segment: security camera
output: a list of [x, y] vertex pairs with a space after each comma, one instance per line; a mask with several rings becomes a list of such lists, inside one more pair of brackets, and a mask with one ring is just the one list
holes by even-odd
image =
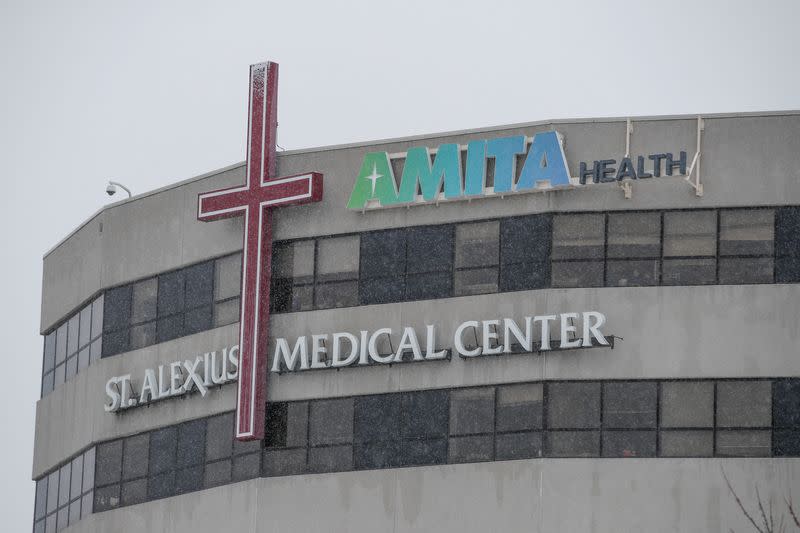
[[112, 196], [117, 192], [117, 188], [114, 184], [110, 183], [107, 186], [106, 191], [107, 195]]
[[107, 195], [112, 196], [117, 192], [118, 188], [122, 189], [127, 193], [129, 198], [132, 196], [131, 190], [121, 183], [115, 181], [109, 180], [106, 190]]

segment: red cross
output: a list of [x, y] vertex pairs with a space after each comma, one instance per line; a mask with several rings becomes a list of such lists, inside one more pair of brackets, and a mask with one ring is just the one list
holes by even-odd
[[242, 278], [236, 432], [236, 438], [240, 440], [263, 440], [266, 395], [267, 345], [268, 336], [272, 239], [271, 232], [271, 210], [275, 207], [321, 201], [323, 191], [323, 175], [317, 172], [287, 177], [274, 177], [276, 162], [277, 95], [278, 67], [276, 63], [268, 62], [250, 66], [249, 114], [246, 183], [242, 186], [203, 193], [198, 196], [198, 220], [206, 221], [239, 216], [244, 216], [244, 245], [242, 265]]

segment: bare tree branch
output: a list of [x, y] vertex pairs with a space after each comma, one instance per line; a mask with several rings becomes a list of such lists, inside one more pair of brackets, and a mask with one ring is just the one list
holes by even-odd
[[767, 533], [774, 533], [773, 529], [771, 528], [764, 509], [758, 488], [756, 485], [755, 489], [759, 511], [761, 515], [762, 521], [763, 519], [765, 529]]
[[795, 525], [799, 528], [800, 528], [800, 521], [797, 516], [793, 508], [792, 502], [791, 501], [791, 497], [784, 497], [785, 502], [787, 506], [791, 517]]
[[760, 528], [756, 522], [747, 511], [740, 499], [733, 488], [723, 468], [722, 473], [727, 485], [737, 504], [745, 516], [753, 526], [759, 533], [768, 533]]

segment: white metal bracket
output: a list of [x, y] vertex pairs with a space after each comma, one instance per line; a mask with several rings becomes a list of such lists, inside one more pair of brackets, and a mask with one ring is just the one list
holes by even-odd
[[[698, 115], [697, 120], [696, 147], [696, 151], [686, 175], [685, 179], [694, 190], [697, 197], [702, 197], [704, 192], [703, 185], [701, 182], [700, 166], [701, 160], [702, 133], [704, 130], [704, 119]], [[692, 177], [694, 173], [694, 178]]]
[[[632, 123], [629, 117], [626, 120], [626, 131], [625, 154], [625, 158], [630, 157], [630, 148], [631, 136], [633, 129]], [[618, 183], [623, 192], [625, 199], [632, 199], [633, 191], [632, 184], [630, 180], [625, 180]]]

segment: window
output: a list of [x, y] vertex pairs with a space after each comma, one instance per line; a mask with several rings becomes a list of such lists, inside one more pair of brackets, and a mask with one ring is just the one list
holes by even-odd
[[798, 238], [798, 232], [800, 228], [800, 207], [785, 207], [777, 209], [775, 213], [775, 252], [776, 258], [775, 281], [779, 283], [785, 283], [800, 282], [800, 238]]
[[494, 429], [494, 399], [495, 393], [494, 388], [461, 389], [450, 393], [450, 435], [459, 435], [483, 433], [491, 433]]
[[770, 427], [772, 423], [772, 382], [765, 381], [734, 381], [717, 383], [716, 420], [717, 427], [735, 428]]
[[[663, 285], [693, 285], [714, 283], [716, 279], [716, 244], [717, 212], [710, 210], [697, 210], [693, 211], [664, 212], [663, 279]], [[701, 256], [705, 259], [693, 259]]]
[[453, 226], [423, 226], [409, 229], [407, 234], [406, 281], [406, 289], [405, 300], [411, 300], [440, 298], [452, 296], [453, 241]]
[[707, 457], [713, 455], [713, 450], [714, 432], [710, 430], [662, 430], [659, 435], [660, 437], [660, 452], [662, 456], [669, 457]]
[[656, 445], [657, 435], [656, 431], [636, 430], [603, 430], [602, 451], [602, 457], [656, 457]]
[[609, 213], [608, 218], [608, 241], [606, 279], [606, 286], [647, 286], [659, 284], [661, 247], [661, 215], [658, 211], [644, 213]]
[[361, 305], [402, 301], [405, 293], [406, 250], [406, 238], [407, 234], [405, 230], [388, 230], [368, 233], [361, 236], [360, 258], [361, 257], [359, 292]]
[[353, 437], [353, 398], [344, 399], [314, 401], [310, 403], [309, 441], [312, 446], [352, 443]]
[[557, 215], [553, 217], [552, 256], [552, 287], [598, 287], [603, 285], [603, 275], [604, 271], [603, 260], [605, 252], [605, 214], [583, 214], [579, 215]]
[[318, 239], [317, 244], [317, 283], [315, 289], [315, 308], [322, 309], [337, 307], [344, 307], [358, 305], [359, 250], [360, 236], [348, 236], [343, 237]]
[[653, 382], [605, 382], [603, 386], [603, 428], [622, 429], [656, 428], [657, 412], [657, 384]]
[[457, 225], [455, 231], [455, 269], [454, 288], [456, 296], [498, 292], [499, 235], [499, 221], [462, 224]]
[[214, 264], [214, 326], [218, 327], [239, 321], [240, 291], [241, 293], [242, 253], [237, 253], [216, 260]]
[[[714, 433], [711, 429], [714, 425], [714, 384], [710, 382], [665, 382], [660, 384], [660, 422], [662, 428], [676, 428], [660, 432], [661, 452], [663, 456], [690, 457], [701, 457], [713, 455]], [[710, 428], [707, 430], [699, 430], [693, 428]]]
[[742, 209], [738, 210], [720, 210], [720, 256], [738, 256], [745, 255], [772, 256], [773, 250], [775, 223], [775, 215], [773, 209]]
[[495, 429], [499, 432], [541, 429], [542, 425], [543, 393], [543, 385], [539, 383], [528, 384], [508, 385], [498, 387], [497, 396], [497, 424]]
[[548, 404], [548, 428], [560, 429], [565, 428], [600, 428], [600, 383], [594, 382], [565, 382], [563, 383], [547, 383]]
[[515, 217], [502, 220], [500, 226], [500, 258], [501, 262], [500, 283], [500, 291], [528, 290], [548, 287], [550, 279], [550, 247], [552, 228], [552, 217], [548, 215], [533, 215], [522, 217]]
[[78, 455], [48, 475], [36, 481], [34, 516], [34, 531], [52, 531], [61, 530], [77, 522], [82, 518], [92, 513], [93, 509], [93, 494], [94, 448]]

